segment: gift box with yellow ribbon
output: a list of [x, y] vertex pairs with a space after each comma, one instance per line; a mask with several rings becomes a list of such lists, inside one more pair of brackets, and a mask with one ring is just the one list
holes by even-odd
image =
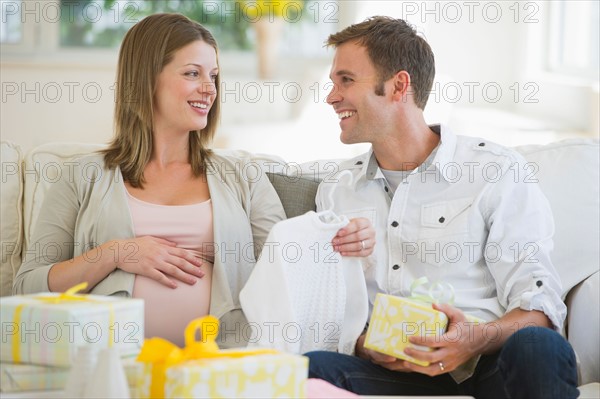
[[424, 350], [429, 349], [408, 342], [411, 335], [435, 335], [440, 337], [446, 330], [448, 320], [445, 314], [434, 309], [429, 305], [412, 300], [383, 294], [377, 294], [365, 340], [364, 347], [424, 366], [429, 366], [427, 362], [420, 361], [404, 353], [404, 348], [413, 347]]
[[115, 346], [122, 357], [135, 356], [139, 353], [144, 337], [144, 300], [91, 295], [81, 295], [76, 292], [86, 288], [86, 282], [62, 293], [48, 293], [18, 296], [3, 297], [0, 303], [0, 317], [2, 332], [2, 339], [0, 347], [0, 361], [5, 363], [46, 365], [51, 366], [69, 367], [74, 360], [79, 346], [91, 345], [100, 348]]
[[[203, 318], [194, 320], [187, 326], [185, 333], [186, 346], [182, 349], [161, 338], [153, 338], [146, 340], [138, 359], [143, 365], [142, 375], [138, 390], [141, 398], [234, 398], [268, 397], [273, 398], [301, 398], [306, 396], [306, 384], [308, 372], [308, 361], [306, 357], [282, 353], [268, 349], [219, 350], [215, 340], [218, 330], [218, 319], [208, 316]], [[201, 340], [196, 342], [196, 332], [200, 332]]]
[[[414, 335], [423, 336], [440, 336], [446, 332], [448, 319], [445, 314], [432, 308], [432, 303], [454, 303], [454, 290], [450, 284], [439, 282], [431, 284], [427, 294], [418, 294], [429, 281], [425, 276], [415, 280], [411, 286], [411, 296], [406, 298], [383, 294], [377, 294], [364, 343], [365, 347], [397, 358], [406, 360], [422, 366], [429, 366], [428, 362], [421, 361], [407, 355], [403, 350], [408, 347], [412, 347], [430, 352], [431, 348], [410, 343], [409, 337]], [[468, 315], [467, 320], [472, 323], [480, 323], [484, 320]]]

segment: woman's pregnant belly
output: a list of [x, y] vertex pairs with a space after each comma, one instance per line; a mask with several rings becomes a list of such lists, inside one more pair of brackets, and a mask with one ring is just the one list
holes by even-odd
[[144, 299], [145, 333], [146, 338], [158, 337], [166, 339], [181, 347], [185, 346], [184, 335], [185, 328], [191, 320], [208, 315], [210, 306], [212, 274], [212, 264], [205, 262], [200, 268], [206, 274], [193, 285], [189, 285], [176, 279], [178, 287], [174, 289], [168, 287], [146, 276], [136, 275], [134, 284], [133, 297]]

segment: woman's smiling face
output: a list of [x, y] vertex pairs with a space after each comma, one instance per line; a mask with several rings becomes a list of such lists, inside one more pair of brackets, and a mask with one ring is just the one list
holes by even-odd
[[215, 85], [218, 69], [216, 50], [204, 41], [197, 40], [176, 51], [171, 61], [163, 69], [158, 76], [154, 98], [154, 132], [168, 131], [186, 133], [196, 130], [201, 130], [206, 127], [208, 114], [217, 94], [217, 89]]

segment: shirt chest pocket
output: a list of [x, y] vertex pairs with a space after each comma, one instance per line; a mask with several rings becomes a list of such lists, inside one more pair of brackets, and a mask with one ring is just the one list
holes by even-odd
[[421, 226], [418, 238], [427, 240], [449, 236], [461, 235], [469, 233], [469, 211], [473, 202], [473, 198], [461, 198], [452, 200], [421, 205]]

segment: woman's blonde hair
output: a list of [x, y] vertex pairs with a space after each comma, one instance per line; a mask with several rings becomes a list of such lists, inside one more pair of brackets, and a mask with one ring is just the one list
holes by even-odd
[[[153, 102], [158, 76], [162, 70], [173, 58], [176, 51], [194, 41], [201, 40], [215, 49], [218, 58], [218, 50], [216, 41], [210, 32], [201, 25], [180, 14], [169, 14], [165, 13], [148, 16], [132, 27], [124, 37], [120, 50], [117, 71], [115, 113], [115, 136], [107, 149], [103, 151], [106, 164], [109, 168], [120, 167], [125, 180], [134, 187], [142, 187], [144, 181], [143, 172], [151, 156], [153, 144], [153, 117], [154, 109]], [[194, 176], [201, 176], [204, 172], [206, 160], [211, 151], [206, 147], [213, 139], [220, 116], [220, 99], [218, 91], [221, 77], [217, 76], [215, 83], [217, 94], [209, 113], [206, 127], [198, 131], [189, 131], [189, 158]]]

